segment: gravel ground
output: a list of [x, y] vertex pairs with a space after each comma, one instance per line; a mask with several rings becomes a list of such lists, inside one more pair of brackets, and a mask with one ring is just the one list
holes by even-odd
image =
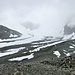
[[[69, 56], [70, 57], [66, 57], [58, 59], [48, 59], [33, 61], [29, 62], [25, 62], [25, 60], [20, 62], [13, 62], [2, 64], [0, 64], [0, 75], [75, 75], [75, 57]], [[56, 61], [55, 63], [53, 62]]]

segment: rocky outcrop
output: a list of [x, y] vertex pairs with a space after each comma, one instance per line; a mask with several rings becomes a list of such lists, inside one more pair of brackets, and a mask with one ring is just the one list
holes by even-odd
[[75, 25], [71, 26], [73, 25], [65, 25], [64, 28], [64, 35], [69, 35], [73, 33], [75, 33]]
[[8, 28], [2, 25], [0, 25], [0, 39], [5, 39], [16, 38], [20, 37], [22, 34], [14, 30]]

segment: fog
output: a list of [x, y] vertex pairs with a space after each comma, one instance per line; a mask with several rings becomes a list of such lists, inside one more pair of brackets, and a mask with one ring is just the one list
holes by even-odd
[[[47, 35], [48, 36], [59, 36], [63, 35], [63, 34], [62, 30], [65, 24], [75, 17], [75, 0], [0, 0], [0, 24], [2, 24], [16, 30], [25, 32], [29, 32], [39, 37]], [[33, 29], [31, 31], [31, 28], [32, 26], [29, 26], [29, 28], [30, 30], [25, 30], [27, 29], [22, 27], [22, 24], [24, 27], [23, 23], [24, 24], [28, 23], [26, 22], [33, 23]], [[35, 25], [39, 25], [40, 26], [36, 28]]]

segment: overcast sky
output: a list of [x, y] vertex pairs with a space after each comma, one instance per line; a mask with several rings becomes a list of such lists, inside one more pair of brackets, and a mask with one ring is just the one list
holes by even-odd
[[6, 25], [10, 27], [12, 26], [13, 28], [17, 28], [17, 26], [21, 25], [23, 23], [28, 21], [33, 23], [38, 24], [40, 25], [40, 29], [41, 33], [45, 34], [49, 33], [50, 30], [50, 33], [55, 31], [57, 30], [58, 32], [58, 27], [60, 31], [60, 27], [61, 27], [68, 21], [75, 16], [75, 0], [0, 0], [0, 24], [2, 24]]

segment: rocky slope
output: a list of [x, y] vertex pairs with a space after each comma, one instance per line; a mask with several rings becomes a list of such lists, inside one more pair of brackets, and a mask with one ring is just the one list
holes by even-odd
[[0, 25], [0, 39], [5, 39], [16, 38], [20, 37], [22, 34], [14, 30], [8, 28], [2, 25]]

